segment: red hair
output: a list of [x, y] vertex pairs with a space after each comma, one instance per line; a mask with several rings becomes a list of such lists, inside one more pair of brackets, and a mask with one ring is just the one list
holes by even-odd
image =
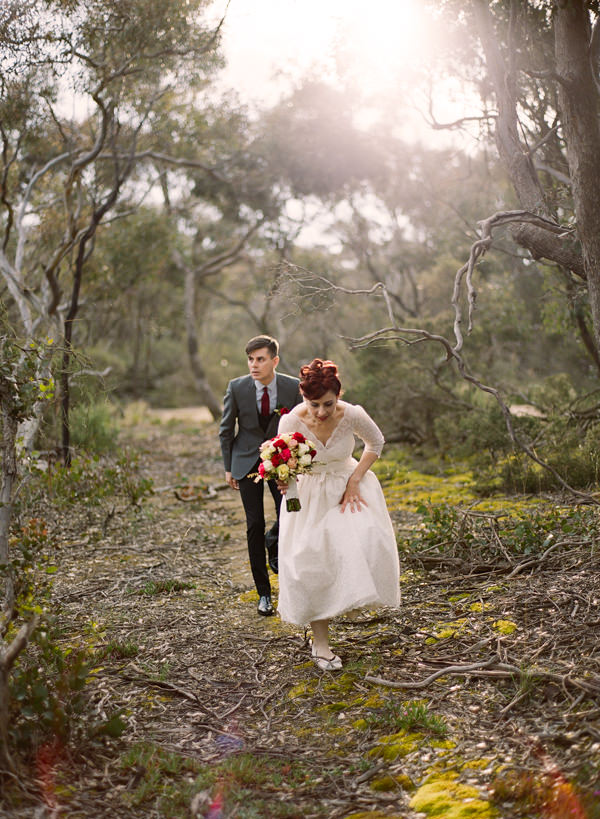
[[341, 391], [341, 383], [338, 377], [338, 370], [337, 365], [333, 362], [328, 360], [324, 361], [316, 357], [310, 364], [302, 366], [300, 370], [300, 387], [303, 395], [310, 400], [315, 400], [322, 397], [326, 392], [330, 391], [334, 392], [336, 396], [339, 396]]

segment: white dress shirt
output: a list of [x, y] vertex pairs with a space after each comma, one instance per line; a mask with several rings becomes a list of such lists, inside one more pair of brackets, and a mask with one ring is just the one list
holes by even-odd
[[[267, 386], [271, 413], [276, 409], [277, 403], [277, 388], [276, 377], [274, 377], [272, 381]], [[256, 400], [259, 413], [260, 415], [262, 404], [262, 398], [265, 385], [255, 379], [256, 395]]]

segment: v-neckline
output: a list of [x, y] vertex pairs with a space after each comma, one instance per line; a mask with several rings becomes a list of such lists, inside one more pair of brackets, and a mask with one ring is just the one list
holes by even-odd
[[341, 423], [345, 419], [346, 415], [346, 408], [345, 406], [343, 414], [327, 439], [325, 443], [314, 433], [310, 429], [303, 419], [300, 417], [300, 422], [304, 425], [308, 432], [310, 437], [314, 437], [321, 446], [326, 449], [331, 440], [334, 436]]

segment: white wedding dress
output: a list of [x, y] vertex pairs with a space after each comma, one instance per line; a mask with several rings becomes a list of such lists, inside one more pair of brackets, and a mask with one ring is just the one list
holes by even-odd
[[288, 512], [284, 501], [281, 507], [279, 539], [279, 590], [278, 611], [282, 620], [302, 626], [313, 620], [327, 619], [358, 607], [396, 606], [400, 603], [398, 550], [393, 529], [381, 487], [375, 474], [369, 470], [360, 481], [360, 492], [368, 505], [353, 513], [348, 506], [342, 514], [340, 504], [347, 482], [358, 462], [352, 457], [356, 436], [364, 441], [366, 450], [380, 454], [384, 443], [382, 432], [362, 407], [338, 401], [345, 412], [325, 445], [318, 441], [298, 416], [300, 405], [280, 418], [279, 433], [299, 431], [314, 442], [317, 454], [312, 472], [297, 478], [301, 511]]

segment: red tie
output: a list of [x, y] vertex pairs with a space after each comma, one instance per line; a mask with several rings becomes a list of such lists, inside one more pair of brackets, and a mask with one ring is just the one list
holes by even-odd
[[270, 403], [269, 399], [268, 388], [264, 387], [262, 396], [261, 401], [261, 415], [266, 416], [270, 415]]

